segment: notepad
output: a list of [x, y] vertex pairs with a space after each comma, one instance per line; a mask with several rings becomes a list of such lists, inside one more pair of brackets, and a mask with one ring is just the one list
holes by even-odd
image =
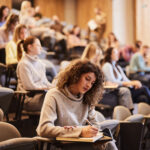
[[97, 135], [97, 136], [89, 138], [79, 137], [72, 137], [74, 138], [68, 137], [56, 137], [56, 140], [61, 141], [66, 141], [79, 142], [94, 142], [98, 140], [103, 137], [103, 133], [101, 132], [100, 131]]

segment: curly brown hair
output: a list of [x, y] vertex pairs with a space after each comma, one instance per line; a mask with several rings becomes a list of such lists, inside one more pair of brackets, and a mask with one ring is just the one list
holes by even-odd
[[84, 94], [84, 98], [83, 103], [90, 105], [94, 105], [95, 104], [101, 99], [103, 91], [103, 75], [101, 71], [97, 65], [95, 65], [89, 61], [88, 60], [84, 60], [78, 59], [73, 61], [72, 61], [70, 65], [64, 70], [59, 73], [58, 78], [57, 86], [59, 90], [62, 90], [66, 85], [67, 87], [69, 86], [76, 83], [80, 80], [81, 75], [86, 73], [93, 72], [95, 74], [96, 78], [96, 80], [92, 87], [89, 91]]

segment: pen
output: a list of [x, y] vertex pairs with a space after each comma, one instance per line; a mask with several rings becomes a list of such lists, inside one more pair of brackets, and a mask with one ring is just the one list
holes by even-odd
[[92, 126], [91, 122], [87, 119], [86, 120], [87, 124]]
[[[86, 120], [87, 124], [93, 126], [91, 122], [87, 119]], [[101, 128], [100, 130], [99, 128], [99, 132], [102, 132]]]

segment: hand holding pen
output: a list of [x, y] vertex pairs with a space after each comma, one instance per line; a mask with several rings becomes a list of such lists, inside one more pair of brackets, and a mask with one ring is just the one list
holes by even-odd
[[[93, 126], [91, 122], [87, 119], [86, 120], [87, 124], [91, 126]], [[102, 132], [101, 128], [100, 130], [99, 128], [99, 132]]]
[[88, 126], [82, 128], [81, 137], [88, 137], [86, 138], [90, 137], [93, 137], [97, 135], [98, 131], [98, 129], [96, 127], [92, 126], [92, 125], [89, 121], [89, 126]]
[[87, 119], [86, 120], [87, 124], [93, 126], [91, 122]]

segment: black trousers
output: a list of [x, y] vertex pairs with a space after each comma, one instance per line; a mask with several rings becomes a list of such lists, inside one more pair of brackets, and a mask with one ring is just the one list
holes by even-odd
[[149, 104], [150, 104], [150, 91], [148, 87], [144, 85], [142, 87], [138, 89], [132, 88], [130, 88], [131, 94], [132, 94], [132, 98], [134, 103], [145, 102]]
[[150, 89], [150, 73], [140, 72], [138, 73], [134, 73], [129, 75], [129, 78], [132, 80], [138, 80], [142, 82], [142, 84], [148, 86]]

